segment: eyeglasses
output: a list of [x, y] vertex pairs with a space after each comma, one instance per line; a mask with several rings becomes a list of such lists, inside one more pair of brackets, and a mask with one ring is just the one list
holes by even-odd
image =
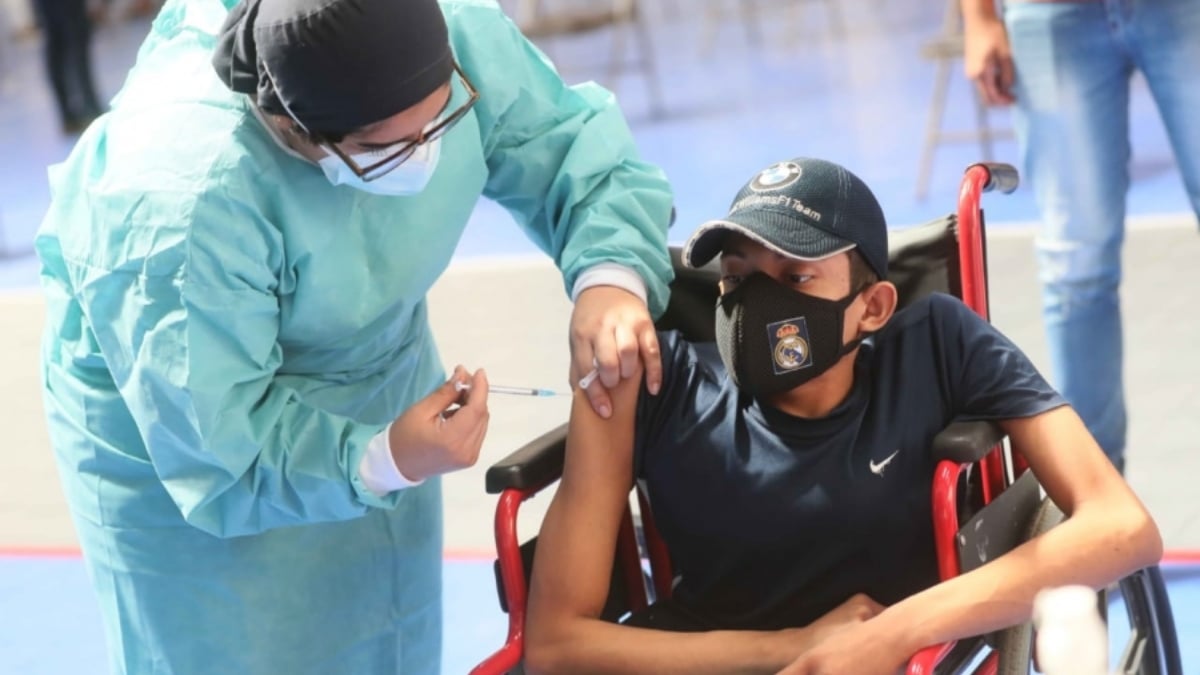
[[[368, 154], [382, 156], [379, 160], [363, 166], [343, 151], [334, 143], [320, 138], [319, 134], [315, 134], [299, 121], [280, 96], [280, 102], [292, 121], [346, 164], [356, 176], [367, 182], [377, 179], [393, 170], [411, 157], [421, 145], [434, 141], [441, 137], [463, 118], [481, 96], [455, 61], [454, 71], [468, 94], [468, 100], [448, 116], [443, 117], [430, 127], [423, 129], [416, 139], [400, 143]], [[264, 70], [273, 87], [278, 91], [274, 78], [264, 64]]]

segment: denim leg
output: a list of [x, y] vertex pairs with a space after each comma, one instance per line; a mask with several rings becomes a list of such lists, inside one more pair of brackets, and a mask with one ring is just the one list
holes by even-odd
[[1130, 151], [1128, 137], [1129, 84], [1133, 66], [1120, 34], [1111, 23], [1109, 3], [1026, 3], [1008, 3], [1005, 13], [1017, 74], [1014, 122], [1024, 158], [1025, 173], [1033, 187], [1043, 223], [1036, 241], [1043, 308], [1053, 379], [1117, 468], [1123, 468], [1126, 422], [1122, 372], [1122, 327], [1118, 293]]
[[65, 123], [73, 117], [72, 87], [64, 54], [67, 48], [67, 37], [62, 28], [60, 3], [55, 0], [35, 0], [33, 7], [43, 35], [43, 53], [44, 63], [54, 96], [61, 122]]
[[1195, 0], [1139, 0], [1132, 8], [1130, 35], [1135, 62], [1144, 75], [1164, 122], [1193, 209], [1200, 218], [1200, 3]]
[[97, 116], [103, 112], [94, 87], [90, 56], [91, 23], [88, 14], [85, 0], [56, 0], [61, 6], [63, 30], [65, 35], [63, 59], [71, 83], [70, 88], [74, 95], [73, 113], [77, 119], [86, 119]]

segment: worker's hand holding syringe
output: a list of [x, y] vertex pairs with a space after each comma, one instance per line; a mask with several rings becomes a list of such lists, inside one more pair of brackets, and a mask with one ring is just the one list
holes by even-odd
[[489, 420], [487, 401], [489, 390], [486, 373], [482, 368], [470, 374], [463, 366], [457, 366], [449, 379], [432, 393], [412, 406], [394, 421], [389, 431], [389, 444], [395, 464], [403, 476], [412, 481], [419, 481], [432, 476], [464, 469], [474, 465], [478, 458], [487, 429]]
[[[414, 405], [393, 423], [389, 432], [389, 444], [396, 466], [407, 479], [412, 481], [471, 467], [477, 461], [487, 429], [490, 415], [486, 404], [489, 393], [539, 397], [568, 395], [551, 389], [488, 384], [485, 370], [479, 369], [472, 374], [458, 365], [451, 377], [434, 392]], [[584, 390], [598, 377], [598, 369], [594, 368], [577, 384]]]

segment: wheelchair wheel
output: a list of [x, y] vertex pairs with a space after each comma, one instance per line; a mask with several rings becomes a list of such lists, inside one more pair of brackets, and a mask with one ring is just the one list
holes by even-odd
[[[1138, 571], [1122, 579], [1116, 587], [1122, 600], [1128, 620], [1129, 634], [1121, 656], [1113, 672], [1123, 675], [1183, 675], [1173, 618], [1160, 570], [1155, 566]], [[1001, 632], [997, 644], [999, 656], [997, 675], [1028, 675], [1033, 672], [1034, 634], [1032, 623], [1027, 622]], [[1027, 530], [1027, 540], [1042, 534], [1063, 521], [1063, 513], [1048, 499], [1044, 499]], [[1106, 611], [1109, 592], [1101, 592], [1098, 597], [1102, 612]]]

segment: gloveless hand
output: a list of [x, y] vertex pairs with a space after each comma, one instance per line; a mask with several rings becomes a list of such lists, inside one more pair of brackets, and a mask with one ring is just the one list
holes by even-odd
[[[414, 481], [470, 467], [476, 463], [487, 430], [489, 415], [487, 406], [488, 383], [485, 371], [481, 368], [471, 375], [461, 366], [457, 366], [451, 378], [431, 394], [408, 409], [392, 424], [389, 435], [389, 444], [396, 466], [405, 477]], [[455, 383], [465, 383], [471, 385], [469, 391], [459, 391]]]
[[586, 390], [589, 401], [598, 415], [607, 419], [611, 414], [612, 406], [608, 389], [616, 386], [621, 379], [631, 377], [635, 372], [639, 360], [644, 364], [647, 387], [652, 394], [657, 394], [662, 382], [662, 367], [657, 334], [645, 303], [640, 298], [620, 288], [608, 286], [594, 286], [582, 291], [577, 298], [571, 320], [570, 337], [572, 360], [570, 375], [573, 388], [594, 367], [599, 370], [599, 376]]
[[980, 17], [967, 22], [964, 28], [964, 70], [967, 77], [975, 82], [987, 105], [1005, 105], [1013, 103], [1015, 99], [1012, 90], [1015, 77], [1013, 61], [1008, 37], [1003, 22], [993, 16]]
[[832, 631], [787, 667], [780, 671], [777, 675], [900, 675], [910, 655], [895, 640], [894, 631], [882, 630], [878, 618], [870, 618], [863, 621], [850, 621], [841, 628]]

